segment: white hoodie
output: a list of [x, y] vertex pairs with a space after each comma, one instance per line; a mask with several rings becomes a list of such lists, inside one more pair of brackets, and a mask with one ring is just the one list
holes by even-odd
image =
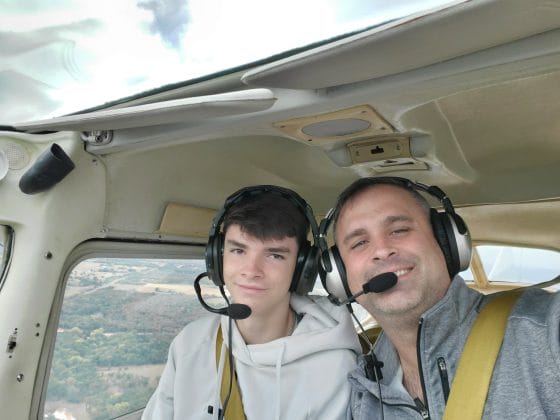
[[[355, 368], [357, 356], [361, 350], [351, 319], [345, 307], [335, 307], [325, 298], [313, 298], [292, 295], [290, 305], [302, 318], [292, 335], [274, 340], [266, 344], [246, 345], [233, 322], [233, 354], [243, 405], [247, 420], [298, 420], [309, 419], [326, 420], [345, 419], [350, 392], [347, 373]], [[228, 352], [224, 351], [217, 369], [215, 351], [217, 330], [221, 320], [225, 347], [228, 334], [228, 318], [224, 316], [208, 316], [188, 324], [173, 341], [170, 348], [168, 360], [158, 386], [147, 405], [142, 418], [162, 420], [167, 419], [209, 420], [217, 418], [217, 407], [221, 407], [219, 392], [221, 381], [221, 367]], [[208, 413], [211, 406], [214, 415]]]

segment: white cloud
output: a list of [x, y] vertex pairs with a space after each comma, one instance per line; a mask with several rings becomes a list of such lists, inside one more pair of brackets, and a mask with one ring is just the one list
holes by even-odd
[[[22, 107], [30, 111], [25, 120], [65, 114], [175, 82], [190, 79], [257, 60], [367, 25], [374, 24], [373, 16], [383, 19], [390, 15], [381, 15], [381, 11], [389, 7], [391, 13], [405, 6], [410, 1], [322, 0], [288, 0], [273, 2], [261, 0], [184, 0], [141, 0], [140, 7], [135, 0], [54, 0], [47, 2], [23, 1], [3, 10], [3, 22], [0, 35], [4, 41], [0, 46], [0, 86], [11, 80], [32, 85], [33, 89], [22, 89], [30, 95], [22, 98], [16, 87], [2, 94], [2, 103], [10, 105], [2, 111], [2, 124], [22, 120]], [[426, 4], [431, 7], [440, 0], [428, 0]], [[31, 102], [36, 106], [24, 107]]]

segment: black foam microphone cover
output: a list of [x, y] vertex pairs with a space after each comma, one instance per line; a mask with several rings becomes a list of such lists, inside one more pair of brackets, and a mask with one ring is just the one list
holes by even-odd
[[389, 289], [394, 286], [397, 282], [398, 278], [396, 274], [392, 272], [386, 272], [374, 277], [367, 282], [363, 285], [363, 289], [364, 293], [380, 293], [385, 291]]
[[249, 306], [242, 304], [231, 303], [226, 309], [226, 315], [235, 320], [239, 320], [248, 318], [251, 314], [251, 310]]

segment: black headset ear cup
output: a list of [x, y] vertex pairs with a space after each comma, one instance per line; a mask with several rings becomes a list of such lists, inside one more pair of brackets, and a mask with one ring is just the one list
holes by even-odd
[[224, 234], [218, 231], [213, 237], [209, 238], [209, 241], [207, 245], [205, 258], [208, 276], [216, 286], [224, 286], [222, 265], [223, 257]]
[[[337, 247], [334, 245], [328, 249], [328, 255], [323, 257], [329, 261], [325, 264], [323, 264], [324, 270], [323, 286], [328, 293], [341, 301], [345, 300], [351, 296], [352, 294], [347, 283], [347, 278], [344, 264]], [[330, 270], [326, 270], [326, 266], [330, 265]]]
[[434, 235], [444, 255], [448, 271], [452, 278], [458, 273], [460, 268], [458, 251], [457, 250], [456, 239], [449, 215], [445, 213], [439, 213], [433, 207], [430, 211], [430, 219]]
[[325, 247], [320, 249], [324, 249], [325, 250], [321, 252], [320, 264], [321, 272], [326, 274], [327, 273], [332, 271], [333, 269], [332, 260], [331, 262], [330, 252], [325, 242]]
[[472, 245], [470, 233], [464, 220], [457, 214], [453, 213], [447, 217], [449, 224], [449, 230], [453, 232], [454, 243], [457, 255], [458, 272], [465, 270], [469, 267], [472, 255]]
[[308, 293], [312, 290], [318, 275], [319, 255], [317, 247], [311, 245], [309, 241], [306, 241], [299, 251], [296, 264], [296, 267], [290, 288], [290, 290], [300, 295], [304, 295]]

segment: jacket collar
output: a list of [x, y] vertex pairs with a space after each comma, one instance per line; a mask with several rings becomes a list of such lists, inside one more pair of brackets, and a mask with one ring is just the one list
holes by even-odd
[[[451, 354], [451, 347], [455, 348], [456, 337], [464, 337], [471, 325], [477, 311], [482, 298], [480, 293], [469, 288], [460, 276], [455, 276], [443, 298], [423, 314], [420, 321], [422, 325], [418, 342], [420, 347], [419, 351], [422, 355], [439, 354]], [[383, 378], [380, 382], [384, 402], [389, 403], [406, 403], [414, 406], [413, 400], [402, 385], [402, 372], [398, 355], [393, 345], [387, 336], [383, 332], [374, 345], [374, 351], [378, 360], [384, 363], [383, 371]], [[360, 363], [360, 368], [353, 373], [352, 377], [356, 380], [372, 394], [378, 395], [378, 384], [367, 379], [364, 374], [364, 363], [363, 359]]]

